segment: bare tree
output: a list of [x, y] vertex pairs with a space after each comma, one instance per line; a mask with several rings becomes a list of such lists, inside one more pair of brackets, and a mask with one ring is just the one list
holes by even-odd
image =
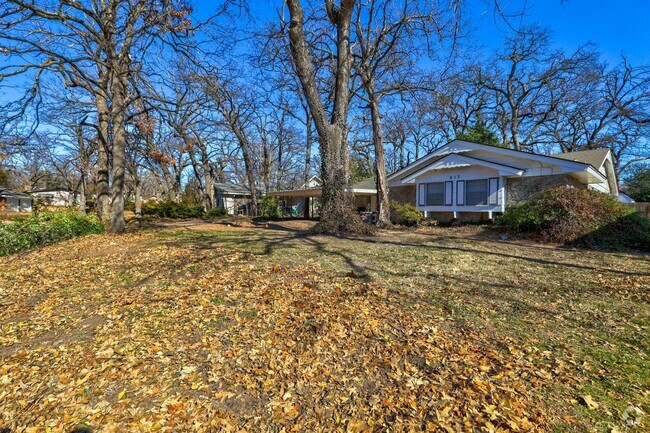
[[348, 115], [351, 95], [350, 88], [352, 57], [350, 46], [350, 29], [355, 0], [342, 0], [339, 6], [332, 0], [326, 0], [325, 5], [329, 23], [334, 26], [336, 37], [334, 53], [336, 64], [333, 70], [333, 88], [332, 92], [333, 102], [329, 117], [319, 90], [312, 62], [312, 55], [305, 31], [305, 20], [303, 8], [299, 0], [287, 0], [290, 19], [288, 30], [292, 57], [318, 133], [321, 161], [321, 176], [323, 183], [321, 219], [317, 229], [333, 234], [365, 230], [358, 215], [352, 211], [348, 189], [349, 184], [348, 173]]
[[[68, 86], [84, 88], [96, 104], [99, 143], [98, 148], [98, 211], [101, 218], [109, 224], [109, 231], [118, 233], [125, 229], [124, 210], [124, 177], [125, 171], [126, 127], [130, 101], [128, 76], [138, 69], [154, 46], [153, 41], [187, 31], [190, 27], [186, 17], [189, 12], [185, 5], [175, 1], [159, 0], [148, 2], [131, 2], [126, 0], [46, 1], [36, 3], [29, 0], [7, 0], [0, 8], [0, 29], [1, 50], [24, 58], [24, 64], [4, 66], [1, 74], [4, 78], [32, 72], [33, 85], [23, 97], [15, 101], [17, 109], [13, 117], [25, 115], [28, 105], [34, 103], [38, 110], [42, 78], [45, 73], [52, 73]], [[109, 177], [109, 157], [112, 166], [110, 176], [110, 216], [108, 211], [107, 196]], [[38, 112], [36, 112], [33, 128], [38, 127]]]

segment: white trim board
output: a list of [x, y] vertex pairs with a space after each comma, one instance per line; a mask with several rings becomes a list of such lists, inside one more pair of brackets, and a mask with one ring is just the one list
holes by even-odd
[[498, 171], [501, 176], [521, 176], [524, 172], [524, 170], [504, 165], [486, 161], [462, 155], [454, 154], [449, 154], [417, 171], [401, 179], [402, 184], [413, 183], [416, 178], [430, 171], [449, 169], [453, 169], [472, 166], [480, 166], [494, 169]]

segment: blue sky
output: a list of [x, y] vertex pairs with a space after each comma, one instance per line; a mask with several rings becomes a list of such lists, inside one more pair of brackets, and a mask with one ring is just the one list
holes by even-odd
[[[594, 42], [603, 55], [603, 59], [616, 64], [620, 59], [621, 53], [625, 54], [634, 65], [650, 64], [650, 0], [564, 0], [500, 0], [508, 12], [520, 10], [522, 6], [526, 5], [526, 14], [520, 19], [512, 19], [511, 23], [516, 26], [522, 21], [527, 24], [537, 23], [549, 27], [553, 32], [556, 45], [570, 51], [589, 41]], [[499, 45], [508, 30], [506, 23], [494, 19], [493, 11], [485, 6], [492, 0], [468, 0], [467, 18], [477, 26], [475, 35], [487, 48], [492, 49]]]
[[[527, 12], [522, 18], [512, 19], [511, 23], [516, 27], [521, 23], [530, 24], [536, 23], [550, 27], [553, 32], [555, 45], [567, 51], [571, 51], [590, 41], [596, 44], [604, 59], [612, 63], [619, 63], [621, 52], [628, 56], [633, 65], [650, 64], [650, 0], [498, 0], [506, 12], [516, 12], [525, 7]], [[495, 17], [493, 11], [488, 5], [493, 5], [494, 0], [464, 0], [464, 14], [474, 29], [474, 37], [490, 52], [500, 45], [509, 29], [503, 21]], [[282, 0], [248, 0], [253, 16], [269, 19], [277, 19], [276, 10], [282, 6]], [[194, 0], [195, 16], [200, 19], [211, 13], [214, 9], [215, 2], [211, 0]]]

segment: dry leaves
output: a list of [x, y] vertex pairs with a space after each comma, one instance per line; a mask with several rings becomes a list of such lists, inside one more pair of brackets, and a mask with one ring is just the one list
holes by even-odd
[[194, 247], [190, 245], [155, 243], [151, 232], [113, 237], [105, 235], [82, 238], [23, 255], [3, 259], [0, 267], [2, 315], [0, 322], [0, 425], [20, 433], [37, 429], [60, 433], [83, 424], [102, 432], [143, 431], [444, 431], [544, 431], [548, 421], [536, 393], [553, 381], [557, 373], [538, 369], [531, 359], [532, 349], [503, 342], [503, 347], [486, 346], [480, 330], [453, 326], [449, 317], [434, 316], [414, 300], [376, 284], [365, 283], [355, 275], [331, 276], [316, 267], [253, 266], [246, 253]]

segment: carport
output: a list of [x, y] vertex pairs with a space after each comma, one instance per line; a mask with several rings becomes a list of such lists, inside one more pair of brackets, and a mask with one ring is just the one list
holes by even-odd
[[[322, 197], [322, 187], [318, 186], [314, 187], [304, 188], [270, 192], [266, 195], [277, 197], [282, 203], [284, 209], [290, 210], [291, 215], [297, 216], [300, 215], [306, 218], [317, 216], [320, 202], [320, 197]], [[368, 178], [355, 183], [347, 190], [354, 196], [354, 208], [361, 213], [372, 213], [376, 212], [377, 194], [374, 178]]]

